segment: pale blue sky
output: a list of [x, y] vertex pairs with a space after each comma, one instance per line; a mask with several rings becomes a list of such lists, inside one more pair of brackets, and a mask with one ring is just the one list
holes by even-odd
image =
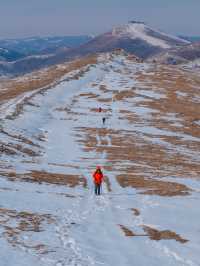
[[200, 35], [200, 0], [0, 0], [0, 38], [33, 36], [38, 35], [67, 35], [90, 34], [98, 34], [106, 31], [110, 29], [115, 25], [123, 24], [131, 20], [141, 20], [146, 22], [150, 25], [157, 28], [162, 29], [167, 32], [175, 34]]

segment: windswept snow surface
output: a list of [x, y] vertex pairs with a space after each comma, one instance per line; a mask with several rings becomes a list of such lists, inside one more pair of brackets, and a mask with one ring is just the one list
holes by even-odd
[[[172, 39], [172, 40], [181, 42], [186, 44], [190, 42], [184, 40], [177, 37], [172, 36], [159, 31], [155, 31], [155, 30], [148, 26], [143, 23], [128, 23], [127, 25], [119, 27], [114, 28], [112, 34], [114, 35], [127, 37], [134, 39], [141, 39], [154, 46], [158, 46], [164, 49], [167, 49], [171, 47], [171, 45], [167, 43], [164, 39], [161, 38], [162, 36], [165, 37]], [[160, 37], [158, 37], [150, 36], [152, 35], [148, 33], [151, 32], [149, 31], [159, 34]]]
[[[0, 198], [0, 246], [0, 266], [25, 266], [29, 265], [46, 266], [88, 266], [92, 265], [119, 266], [196, 266], [200, 265], [199, 248], [200, 244], [199, 229], [199, 216], [200, 184], [198, 179], [192, 179], [183, 178], [184, 173], [178, 178], [167, 174], [168, 168], [163, 170], [166, 174], [160, 175], [155, 171], [151, 172], [152, 166], [144, 161], [140, 161], [120, 158], [117, 153], [111, 159], [112, 149], [116, 149], [130, 138], [134, 141], [138, 139], [144, 141], [144, 145], [158, 145], [169, 152], [169, 157], [179, 153], [186, 160], [200, 162], [199, 153], [185, 144], [179, 146], [162, 137], [176, 137], [181, 141], [199, 143], [200, 139], [191, 135], [157, 128], [150, 124], [150, 119], [159, 112], [154, 109], [143, 105], [149, 98], [159, 101], [164, 92], [149, 92], [144, 89], [144, 84], [136, 79], [136, 75], [148, 72], [151, 65], [131, 62], [125, 56], [113, 55], [109, 58], [104, 56], [86, 72], [77, 79], [65, 77], [63, 81], [52, 89], [38, 93], [25, 105], [22, 113], [12, 120], [1, 117], [2, 132], [0, 134], [2, 149], [1, 159]], [[149, 169], [149, 177], [158, 180], [176, 182], [185, 185], [194, 190], [189, 195], [183, 196], [179, 195], [172, 197], [147, 194], [142, 194], [135, 188], [121, 186], [116, 178], [127, 167], [135, 171], [137, 167]], [[33, 182], [21, 175], [35, 170], [37, 175], [42, 172], [66, 175], [66, 182], [69, 175], [76, 175], [86, 179], [87, 187], [79, 184], [73, 186], [56, 184], [52, 182]], [[145, 225], [160, 230], [170, 230], [178, 234], [189, 242], [181, 243], [172, 239], [157, 241], [149, 238], [141, 227]], [[95, 198], [91, 174], [97, 165], [102, 166], [104, 172], [110, 183], [104, 183], [101, 196]], [[139, 236], [127, 237], [121, 229], [120, 225], [125, 226]], [[16, 148], [15, 143], [34, 151], [36, 156], [28, 155], [24, 149]], [[11, 155], [2, 148], [6, 146], [17, 152]], [[176, 122], [176, 116], [170, 113], [167, 119]], [[102, 126], [102, 119], [105, 115], [107, 124]], [[139, 141], [136, 146], [139, 151], [143, 144]], [[132, 209], [137, 209], [140, 213], [135, 216]], [[103, 110], [102, 114], [97, 112], [99, 105]], [[27, 141], [15, 136], [22, 136], [34, 143]], [[139, 178], [147, 173], [137, 173]], [[131, 152], [133, 142], [128, 143]], [[126, 93], [131, 93], [131, 97], [125, 97]], [[14, 100], [10, 105], [13, 112]], [[152, 152], [152, 158], [156, 155]]]

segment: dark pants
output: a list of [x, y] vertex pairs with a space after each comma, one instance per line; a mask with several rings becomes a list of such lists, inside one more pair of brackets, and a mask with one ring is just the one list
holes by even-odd
[[95, 193], [96, 195], [100, 195], [101, 191], [101, 184], [95, 184]]

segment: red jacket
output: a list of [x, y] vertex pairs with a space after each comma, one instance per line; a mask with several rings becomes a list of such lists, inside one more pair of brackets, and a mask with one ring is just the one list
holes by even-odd
[[93, 174], [93, 177], [94, 183], [100, 185], [102, 183], [103, 179], [103, 173], [100, 171], [96, 170]]

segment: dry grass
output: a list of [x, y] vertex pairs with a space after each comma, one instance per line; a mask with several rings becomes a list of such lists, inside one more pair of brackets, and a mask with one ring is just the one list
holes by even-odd
[[152, 119], [152, 125], [157, 125], [161, 128], [171, 130], [182, 133], [188, 134], [195, 137], [200, 137], [199, 125], [192, 123], [196, 120], [200, 119], [199, 107], [199, 103], [195, 101], [195, 97], [200, 97], [199, 85], [200, 87], [200, 78], [197, 76], [187, 72], [179, 70], [180, 69], [164, 66], [152, 70], [152, 75], [145, 74], [145, 73], [138, 75], [137, 80], [141, 82], [151, 90], [155, 91], [160, 91], [160, 88], [162, 88], [162, 93], [164, 93], [165, 97], [158, 100], [152, 98], [151, 100], [141, 102], [140, 105], [157, 110], [160, 116], [165, 116], [169, 113], [173, 113], [177, 114], [178, 118], [182, 118], [182, 127], [178, 127], [172, 126], [172, 123], [168, 122], [160, 123], [159, 119]]
[[119, 226], [123, 232], [126, 237], [131, 237], [136, 236], [134, 232], [126, 227], [127, 226], [121, 225], [119, 225]]
[[31, 157], [36, 157], [40, 155], [40, 153], [39, 151], [37, 152], [29, 148], [23, 147], [23, 145], [14, 143], [4, 143], [0, 141], [0, 149], [1, 153], [3, 153], [7, 155], [17, 155], [19, 152], [25, 155], [27, 155]]
[[[106, 93], [112, 91], [108, 89], [107, 86], [102, 84], [102, 85], [99, 86], [99, 90], [103, 93]], [[97, 84], [97, 86], [98, 86], [98, 85]]]
[[137, 234], [135, 233], [124, 225], [119, 225], [119, 226], [123, 232], [126, 237], [148, 237], [152, 240], [158, 241], [161, 240], [175, 240], [180, 243], [183, 244], [188, 242], [188, 240], [183, 238], [179, 235], [172, 231], [168, 230], [166, 230], [160, 231], [154, 228], [144, 225], [142, 225], [143, 231], [144, 229], [145, 234]]
[[[170, 160], [164, 152], [164, 150], [162, 155], [160, 147], [156, 147], [153, 145], [146, 145], [142, 146], [138, 149], [134, 143], [138, 140], [132, 136], [126, 135], [123, 137], [123, 132], [118, 132], [102, 128], [103, 129], [85, 129], [86, 138], [83, 142], [86, 147], [86, 150], [95, 150], [100, 153], [106, 151], [108, 160], [111, 162], [121, 162], [121, 160], [137, 161], [139, 160], [148, 162], [148, 165], [156, 166], [162, 164], [162, 156], [163, 158], [163, 164], [165, 159], [165, 163]], [[174, 182], [169, 182], [136, 175], [133, 175], [133, 173], [141, 172], [145, 172], [145, 170], [142, 163], [138, 170], [136, 167], [124, 169], [124, 175], [120, 175], [116, 177], [119, 184], [123, 187], [130, 186], [144, 191], [140, 193], [149, 194], [153, 194], [161, 196], [166, 196], [189, 195], [190, 189], [184, 185]], [[98, 135], [100, 139], [111, 134], [112, 136], [112, 146], [97, 146], [97, 140], [95, 136]], [[173, 157], [173, 162], [176, 166], [178, 161], [178, 157], [175, 162]], [[153, 162], [152, 159], [152, 151], [155, 154]], [[148, 167], [146, 170], [149, 174], [150, 170]], [[150, 171], [154, 172], [154, 168]], [[111, 167], [110, 171], [114, 170]], [[180, 163], [182, 161], [180, 157]]]
[[[82, 144], [85, 152], [93, 151], [99, 154], [106, 152], [108, 163], [113, 166], [111, 170], [120, 169], [124, 171], [128, 174], [140, 174], [141, 172], [146, 176], [171, 176], [178, 177], [182, 176], [190, 178], [199, 176], [200, 172], [199, 164], [192, 160], [182, 153], [178, 152], [180, 141], [178, 142], [176, 137], [168, 137], [155, 135], [156, 137], [164, 140], [166, 138], [174, 144], [177, 149], [171, 150], [160, 144], [155, 144], [145, 140], [143, 135], [140, 135], [133, 131], [119, 130], [114, 130], [106, 128], [86, 128], [82, 127], [77, 129], [78, 132], [82, 132], [82, 136], [78, 136], [78, 141]], [[182, 141], [183, 148], [185, 147], [198, 151], [198, 145], [200, 144], [187, 141]], [[107, 147], [105, 140], [107, 136], [111, 141], [111, 145]], [[129, 165], [123, 170], [123, 161], [129, 162]], [[145, 134], [149, 139], [154, 138], [154, 135], [150, 134]], [[101, 142], [98, 146], [96, 136], [98, 136]]]
[[110, 103], [111, 105], [112, 99], [110, 98], [97, 97], [99, 98], [97, 99], [99, 103]]
[[[84, 58], [80, 59], [61, 65], [50, 67], [41, 71], [37, 71], [20, 78], [13, 79], [8, 81], [4, 81], [2, 85], [5, 90], [1, 91], [0, 94], [0, 102], [3, 101], [15, 98], [21, 94], [40, 88], [45, 88], [49, 86], [53, 83], [58, 80], [66, 74], [70, 72], [81, 68], [89, 65], [96, 64], [97, 62], [97, 57], [95, 56], [89, 56]], [[80, 75], [76, 77], [73, 77], [78, 79]]]
[[78, 97], [85, 97], [89, 99], [95, 99], [99, 96], [93, 93], [81, 93], [81, 95], [80, 93]]
[[3, 154], [9, 155], [14, 156], [12, 155], [17, 155], [17, 151], [10, 147], [10, 145], [8, 148], [8, 145], [2, 142], [0, 142], [0, 153]]
[[39, 253], [48, 252], [48, 248], [46, 245], [42, 244], [29, 245], [25, 243], [25, 239], [21, 238], [21, 234], [23, 234], [26, 232], [30, 232], [37, 233], [43, 231], [44, 231], [46, 224], [52, 224], [56, 222], [55, 217], [54, 217], [49, 214], [41, 214], [25, 212], [18, 212], [15, 210], [11, 210], [3, 208], [0, 208], [0, 225], [3, 231], [2, 235], [11, 245], [15, 247], [20, 246], [24, 246], [22, 247], [34, 250]]
[[119, 175], [116, 177], [119, 184], [123, 187], [132, 187], [136, 189], [143, 190], [142, 194], [156, 195], [163, 196], [182, 196], [189, 195], [190, 189], [186, 186], [185, 185], [173, 182], [161, 181], [161, 180], [146, 178], [139, 176], [130, 175], [124, 174], [126, 175]]
[[39, 148], [41, 147], [39, 145], [34, 143], [31, 139], [28, 139], [28, 138], [21, 135], [14, 134], [4, 130], [2, 127], [0, 130], [0, 134], [1, 133], [10, 137], [11, 138], [21, 142], [25, 144], [26, 144]]
[[135, 90], [129, 89], [130, 90], [125, 90], [117, 92], [112, 93], [114, 94], [113, 100], [118, 101], [122, 101], [132, 98], [136, 95], [134, 91]]
[[48, 163], [48, 165], [56, 166], [70, 168], [76, 169], [80, 169], [80, 166], [74, 164], [70, 164], [56, 163]]
[[132, 210], [134, 215], [137, 216], [141, 215], [140, 214], [140, 211], [138, 209], [134, 208], [130, 209]]
[[144, 225], [143, 228], [144, 230], [148, 235], [150, 239], [159, 241], [160, 240], [175, 240], [183, 244], [189, 241], [183, 238], [179, 235], [172, 231], [168, 230], [160, 231], [156, 229]]
[[[124, 175], [135, 174], [139, 176], [142, 172], [145, 179], [151, 176], [170, 176], [179, 177], [198, 178], [200, 174], [199, 164], [185, 153], [179, 152], [179, 149], [187, 148], [189, 150], [198, 152], [200, 148], [199, 142], [186, 140], [182, 138], [174, 136], [169, 137], [150, 134], [139, 135], [138, 132], [121, 130], [115, 130], [88, 128], [82, 128], [83, 136], [79, 140], [84, 147], [84, 152], [93, 151], [99, 154], [106, 152], [109, 165], [112, 165], [109, 170], [111, 171], [116, 169], [124, 171]], [[157, 79], [157, 74], [149, 76], [141, 73], [138, 77], [138, 81], [142, 77], [141, 81], [151, 90], [160, 92], [161, 88], [167, 97], [157, 100], [149, 96], [148, 100], [137, 104], [158, 111], [148, 122], [148, 126], [153, 126], [159, 129], [167, 130], [174, 133], [188, 134], [190, 136], [199, 137], [199, 126], [193, 122], [199, 119], [199, 113], [197, 104], [188, 104], [188, 99], [192, 102], [192, 97], [199, 94], [198, 88], [200, 83], [197, 78], [191, 86], [191, 81], [188, 77], [184, 79], [183, 72], [171, 70], [170, 73], [168, 69], [164, 70], [157, 69], [159, 77]], [[120, 109], [120, 114], [131, 123], [135, 123], [145, 125], [145, 118], [137, 116], [133, 111], [125, 109]], [[174, 195], [179, 194], [184, 195], [188, 195], [188, 189], [182, 191], [179, 187], [174, 191], [169, 187], [156, 190], [156, 194], [168, 195]], [[169, 113], [173, 113], [178, 114], [177, 118], [184, 120], [183, 127], [179, 127], [175, 125], [171, 121], [161, 120]], [[150, 139], [155, 140], [153, 138], [163, 140], [173, 145], [173, 149], [167, 147], [161, 144], [157, 144], [151, 143]], [[118, 100], [122, 99], [123, 101], [127, 98], [131, 99], [133, 92], [132, 88], [129, 95], [128, 89], [123, 95], [119, 95]], [[175, 94], [180, 91], [189, 93], [189, 97], [180, 97]], [[106, 140], [102, 139], [107, 135], [111, 140], [111, 146], [106, 146]], [[125, 170], [123, 167], [123, 161], [130, 163]], [[98, 145], [96, 138], [97, 134], [101, 140], [101, 145]], [[146, 193], [155, 193], [155, 190], [149, 191]], [[145, 140], [143, 136], [148, 137], [149, 140]], [[174, 73], [175, 77], [172, 76]]]
[[134, 113], [132, 111], [121, 109], [120, 112], [121, 116], [122, 115], [121, 119], [124, 120], [124, 119], [128, 120], [128, 121], [130, 124], [139, 123], [140, 121], [139, 117]]
[[[68, 78], [64, 81], [77, 80], [83, 76], [89, 70], [90, 66], [97, 62], [97, 58], [95, 56], [91, 56], [86, 58], [74, 61], [66, 65], [60, 65], [53, 67], [47, 69], [42, 71], [36, 72], [35, 76], [36, 75], [40, 75], [37, 77], [38, 83], [30, 84], [30, 80], [34, 79], [34, 72], [31, 76], [24, 78], [9, 81], [3, 86], [7, 86], [8, 88], [0, 94], [0, 102], [14, 98], [21, 94], [29, 91], [33, 91], [37, 89], [41, 89], [33, 93], [29, 96], [25, 97], [23, 100], [16, 104], [15, 109], [12, 113], [5, 117], [12, 120], [22, 113], [25, 105], [33, 105], [30, 100], [38, 93], [43, 93], [47, 90], [55, 86], [61, 82], [60, 79], [66, 74], [74, 70], [79, 70], [79, 72]], [[87, 66], [87, 68], [81, 70], [81, 68]], [[15, 81], [17, 84], [16, 86]]]
[[22, 174], [18, 174], [15, 172], [2, 172], [1, 174], [2, 176], [6, 176], [10, 181], [18, 181], [31, 182], [35, 182], [40, 184], [43, 183], [61, 185], [65, 185], [73, 188], [74, 187], [80, 185], [84, 186], [82, 187], [87, 187], [87, 180], [83, 177], [82, 177], [75, 175], [52, 173], [50, 173], [42, 171], [33, 171], [28, 173]]

